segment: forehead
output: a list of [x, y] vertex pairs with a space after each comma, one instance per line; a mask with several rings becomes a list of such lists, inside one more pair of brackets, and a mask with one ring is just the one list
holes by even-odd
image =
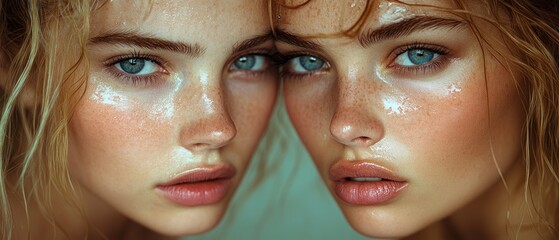
[[145, 0], [110, 0], [92, 12], [91, 21], [91, 31], [92, 35], [117, 29], [123, 29], [131, 31], [148, 31], [153, 34], [167, 36], [173, 38], [186, 35], [214, 34], [218, 30], [225, 29], [229, 31], [220, 31], [219, 36], [223, 38], [228, 34], [232, 35], [244, 32], [262, 32], [269, 27], [267, 10], [264, 1], [252, 0], [237, 0], [233, 1], [221, 0], [155, 0], [151, 1]]
[[371, 27], [380, 26], [400, 21], [406, 18], [421, 15], [435, 16], [448, 15], [442, 9], [452, 9], [456, 8], [452, 0], [415, 0], [393, 1], [380, 0], [372, 1], [363, 0], [345, 1], [321, 0], [312, 0], [305, 4], [292, 9], [292, 3], [284, 3], [284, 6], [280, 6], [276, 18], [279, 19], [278, 24], [281, 28], [286, 29], [292, 33], [302, 33], [310, 35], [317, 34], [329, 34], [342, 32], [353, 26], [361, 17], [365, 11], [370, 11], [366, 19], [365, 27]]

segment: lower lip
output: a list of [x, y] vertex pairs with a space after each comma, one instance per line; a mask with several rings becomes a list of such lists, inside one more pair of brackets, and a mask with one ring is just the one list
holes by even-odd
[[221, 179], [191, 183], [185, 183], [167, 186], [162, 186], [157, 188], [166, 198], [180, 205], [187, 206], [207, 205], [216, 203], [225, 198], [231, 186], [232, 180], [228, 178], [226, 179]]
[[368, 182], [346, 181], [341, 181], [339, 182], [334, 182], [333, 187], [334, 191], [340, 199], [350, 204], [359, 205], [378, 205], [383, 204], [393, 199], [407, 186], [407, 182], [387, 181]]

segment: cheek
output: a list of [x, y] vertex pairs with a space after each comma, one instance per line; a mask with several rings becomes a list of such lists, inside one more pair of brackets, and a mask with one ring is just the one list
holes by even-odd
[[100, 105], [90, 101], [85, 101], [80, 105], [71, 122], [72, 129], [78, 141], [78, 145], [88, 145], [88, 148], [96, 148], [102, 146], [113, 147], [115, 151], [123, 146], [139, 145], [139, 143], [145, 144], [149, 144], [148, 137], [154, 134], [152, 122], [146, 119], [142, 111], [132, 108], [124, 110], [117, 109], [111, 106], [104, 105]]
[[464, 78], [461, 90], [443, 98], [426, 97], [421, 100], [421, 109], [412, 115], [406, 123], [396, 119], [385, 121], [393, 131], [392, 135], [407, 148], [407, 165], [411, 167], [405, 170], [411, 176], [415, 176], [429, 183], [432, 189], [447, 189], [451, 191], [458, 189], [465, 194], [471, 193], [463, 199], [471, 198], [478, 192], [493, 184], [499, 177], [495, 164], [495, 160], [504, 173], [514, 162], [520, 158], [520, 135], [522, 127], [523, 115], [515, 86], [510, 83], [510, 75], [496, 68], [488, 72], [486, 89], [485, 76], [479, 74]]
[[76, 177], [89, 181], [93, 179], [99, 179], [98, 175], [104, 173], [105, 177], [118, 181], [126, 181], [126, 176], [133, 176], [132, 172], [139, 170], [156, 166], [156, 162], [149, 158], [157, 153], [158, 146], [165, 143], [164, 135], [169, 135], [165, 122], [158, 121], [149, 118], [147, 113], [141, 108], [128, 105], [100, 104], [97, 100], [85, 99], [79, 104], [70, 124], [70, 168]]
[[[389, 118], [385, 121], [388, 134], [405, 148], [408, 156], [401, 158], [409, 160], [408, 164], [414, 165], [413, 171], [419, 173], [427, 173], [432, 176], [448, 176], [462, 178], [465, 173], [469, 174], [487, 166], [485, 162], [478, 159], [486, 159], [486, 155], [489, 151], [489, 143], [488, 126], [485, 96], [483, 89], [473, 85], [473, 88], [452, 96], [441, 98], [437, 97], [433, 98], [429, 97], [423, 101], [419, 101], [421, 108], [406, 118]], [[473, 171], [464, 171], [469, 168]]]
[[314, 154], [330, 142], [331, 136], [329, 128], [333, 113], [335, 93], [335, 82], [328, 77], [323, 78], [311, 79], [301, 81], [295, 80], [286, 80], [284, 83], [284, 98], [286, 109], [292, 123], [303, 143], [312, 155]]
[[267, 126], [270, 117], [273, 110], [277, 95], [277, 80], [275, 75], [267, 75], [262, 79], [258, 79], [259, 83], [238, 81], [229, 81], [226, 87], [229, 94], [227, 94], [228, 109], [237, 130], [236, 139], [231, 148], [235, 148], [236, 154], [243, 156], [241, 159], [248, 159], [258, 144]]
[[[479, 188], [479, 185], [473, 183], [473, 179], [478, 179], [482, 182], [492, 181], [497, 174], [491, 156], [491, 151], [487, 105], [485, 87], [475, 79], [469, 79], [471, 84], [464, 85], [463, 91], [443, 96], [434, 95], [421, 97], [415, 97], [418, 109], [402, 116], [391, 114], [387, 115], [383, 122], [386, 129], [386, 136], [380, 144], [390, 151], [395, 156], [394, 160], [402, 173], [410, 178], [410, 182], [420, 183], [432, 190], [425, 191], [429, 197], [421, 199], [430, 199], [429, 194], [435, 193], [441, 189], [445, 189], [449, 192], [468, 192], [468, 188]], [[418, 188], [411, 191], [422, 189]]]

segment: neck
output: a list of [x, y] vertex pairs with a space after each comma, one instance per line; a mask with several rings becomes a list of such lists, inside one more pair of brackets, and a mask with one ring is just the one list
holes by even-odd
[[[52, 201], [54, 207], [50, 213], [45, 211], [43, 207], [33, 198], [27, 198], [27, 206], [23, 205], [23, 200], [19, 191], [13, 191], [10, 198], [13, 222], [13, 239], [114, 239], [159, 239], [159, 236], [125, 217], [99, 199], [93, 196], [86, 191], [82, 191], [83, 195], [77, 202], [78, 204], [74, 207], [67, 196], [58, 195], [53, 197]], [[51, 219], [44, 216], [51, 216]]]
[[524, 184], [525, 168], [521, 161], [516, 161], [518, 162], [505, 173], [504, 178], [508, 187], [508, 191], [503, 181], [498, 181], [477, 199], [457, 211], [446, 219], [436, 223], [411, 238], [414, 239], [459, 239], [463, 240], [478, 239], [493, 239], [497, 240], [504, 239], [552, 239], [552, 236], [546, 236], [549, 232], [548, 230], [539, 218], [537, 211], [533, 208], [533, 200], [540, 196], [525, 197], [525, 188]]

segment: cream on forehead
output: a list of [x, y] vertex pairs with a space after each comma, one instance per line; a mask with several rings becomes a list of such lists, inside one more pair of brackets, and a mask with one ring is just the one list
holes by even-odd
[[409, 7], [403, 4], [385, 1], [379, 3], [377, 12], [378, 20], [377, 20], [380, 25], [383, 25], [391, 23], [398, 22], [404, 19], [416, 15], [409, 11]]

